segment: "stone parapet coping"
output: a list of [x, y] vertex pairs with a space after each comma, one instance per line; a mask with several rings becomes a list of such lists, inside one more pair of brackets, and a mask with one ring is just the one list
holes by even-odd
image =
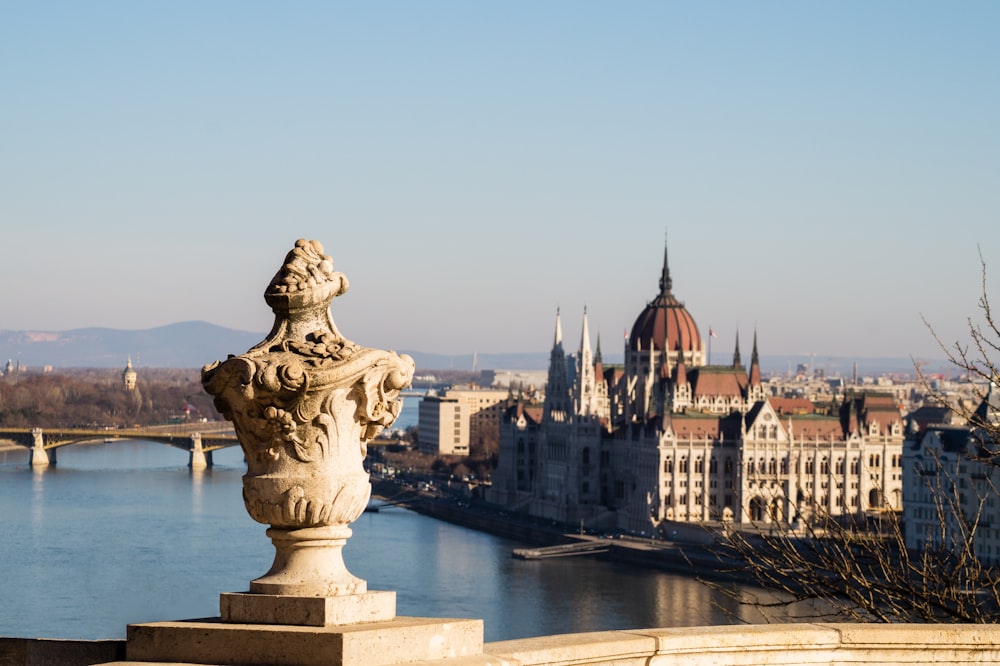
[[746, 665], [819, 665], [832, 666], [866, 664], [1000, 664], [1000, 625], [876, 624], [832, 624], [776, 624], [654, 629], [572, 634], [487, 643], [483, 655], [459, 659], [415, 662], [412, 666], [669, 666], [709, 664]]
[[[646, 629], [557, 635], [484, 644], [483, 655], [434, 660], [404, 662], [414, 666], [603, 666], [773, 665], [828, 666], [942, 664], [1000, 664], [1000, 625], [881, 624], [817, 623]], [[67, 641], [42, 639], [0, 638], [0, 665], [20, 664], [69, 666], [107, 662], [122, 663], [125, 641]]]

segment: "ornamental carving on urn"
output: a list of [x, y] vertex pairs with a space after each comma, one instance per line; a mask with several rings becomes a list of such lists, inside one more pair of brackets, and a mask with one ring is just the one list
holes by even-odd
[[[359, 346], [341, 336], [329, 312], [332, 299], [348, 290], [348, 278], [333, 269], [333, 263], [318, 241], [298, 240], [265, 291], [265, 300], [275, 314], [274, 326], [265, 340], [242, 355], [206, 366], [202, 373], [203, 384], [223, 416], [232, 421], [247, 461], [243, 495], [247, 511], [254, 520], [272, 526], [268, 532], [279, 551], [271, 574], [280, 573], [282, 555], [279, 538], [345, 539], [351, 534], [347, 526], [363, 513], [371, 493], [369, 477], [363, 466], [367, 442], [395, 420], [402, 405], [397, 396], [411, 381], [415, 364], [409, 356]], [[359, 591], [334, 581], [318, 594]], [[259, 591], [294, 592], [294, 586], [261, 587]]]

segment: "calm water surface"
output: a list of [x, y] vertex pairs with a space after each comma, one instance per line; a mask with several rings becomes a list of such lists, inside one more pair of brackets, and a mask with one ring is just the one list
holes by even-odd
[[[39, 472], [27, 466], [27, 450], [0, 453], [0, 510], [4, 516], [0, 555], [5, 576], [0, 606], [0, 635], [83, 639], [124, 637], [127, 623], [217, 616], [219, 593], [247, 590], [249, 581], [268, 571], [274, 553], [263, 527], [249, 519], [241, 500], [242, 453], [237, 447], [215, 453], [215, 467], [200, 474], [187, 469], [187, 453], [157, 443], [121, 441], [59, 449], [57, 466]], [[696, 581], [665, 573], [618, 566], [583, 557], [541, 561], [513, 560], [510, 550], [519, 544], [394, 508], [366, 514], [352, 526], [354, 534], [343, 551], [350, 572], [368, 581], [369, 590], [396, 590], [398, 615], [485, 619], [486, 641], [581, 631], [729, 623], [739, 608]]]

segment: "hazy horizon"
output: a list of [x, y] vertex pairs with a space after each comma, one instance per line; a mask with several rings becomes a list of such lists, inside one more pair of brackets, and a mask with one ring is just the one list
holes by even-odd
[[[121, 368], [127, 359], [136, 367], [197, 368], [228, 355], [241, 353], [264, 339], [266, 333], [223, 328], [209, 322], [179, 322], [152, 329], [129, 330], [97, 327], [62, 331], [12, 331], [0, 329], [0, 365], [8, 358], [31, 370], [48, 365], [58, 369], [85, 368]], [[913, 372], [915, 360], [921, 362], [924, 372], [949, 374], [955, 368], [942, 356], [916, 359], [908, 357], [833, 356], [826, 354], [775, 353], [760, 355], [761, 368], [767, 374], [791, 372], [801, 364], [822, 370], [829, 376], [851, 376], [855, 369], [863, 376]], [[449, 353], [434, 353], [412, 348], [397, 348], [396, 352], [412, 354], [421, 370], [471, 370], [474, 364], [479, 370], [545, 370], [548, 366], [551, 348], [520, 352], [500, 352], [492, 350], [456, 350]], [[708, 364], [730, 365], [733, 349], [721, 349], [716, 345], [708, 350]], [[606, 365], [624, 363], [624, 349], [605, 349], [601, 350]], [[742, 352], [744, 365], [749, 363], [751, 349], [744, 346]], [[577, 346], [565, 347], [567, 353], [575, 353]]]

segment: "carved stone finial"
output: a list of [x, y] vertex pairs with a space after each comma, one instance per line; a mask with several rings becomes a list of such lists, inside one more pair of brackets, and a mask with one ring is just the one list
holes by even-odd
[[363, 513], [371, 493], [369, 478], [363, 466], [367, 442], [395, 420], [401, 407], [398, 395], [412, 380], [414, 364], [410, 356], [362, 347], [344, 338], [335, 326], [329, 310], [331, 300], [348, 289], [347, 277], [333, 270], [333, 262], [318, 241], [298, 240], [265, 292], [265, 300], [276, 316], [273, 328], [265, 340], [242, 355], [203, 368], [202, 383], [222, 415], [232, 421], [249, 465], [244, 480], [244, 503], [253, 520], [270, 525], [268, 532], [277, 550], [275, 562], [268, 574], [250, 583], [250, 592], [304, 596], [332, 596], [366, 592], [366, 582], [351, 575], [343, 565], [340, 549], [352, 532], [347, 526]]

